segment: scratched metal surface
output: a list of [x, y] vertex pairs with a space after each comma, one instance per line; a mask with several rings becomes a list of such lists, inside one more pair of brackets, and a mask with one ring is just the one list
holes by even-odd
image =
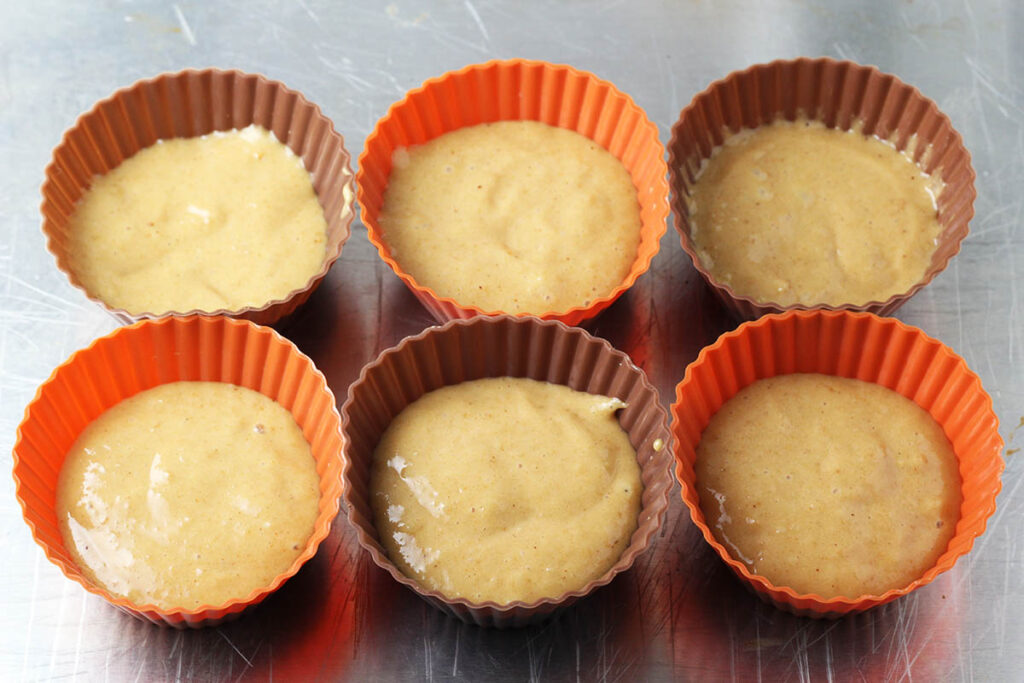
[[[120, 86], [165, 70], [211, 65], [263, 72], [304, 92], [333, 119], [354, 155], [386, 106], [429, 76], [492, 57], [526, 56], [570, 63], [612, 80], [644, 106], [667, 140], [669, 127], [696, 91], [729, 71], [772, 58], [825, 54], [874, 64], [918, 86], [949, 114], [973, 154], [979, 194], [971, 234], [949, 269], [899, 312], [899, 317], [944, 340], [965, 356], [991, 393], [1007, 440], [1024, 415], [1024, 332], [1021, 283], [1024, 269], [1024, 8], [1017, 2], [766, 2], [747, 10], [738, 2], [619, 2], [543, 4], [475, 0], [356, 5], [338, 2], [62, 2], [35, 0], [0, 7], [0, 451], [9, 454], [24, 406], [57, 363], [115, 325], [58, 274], [39, 234], [38, 187], [52, 147], [78, 114]], [[433, 610], [370, 563], [342, 518], [314, 561], [258, 610], [223, 628], [183, 633], [159, 629], [125, 616], [63, 577], [35, 546], [15, 504], [11, 478], [0, 478], [0, 578], [0, 679], [338, 678], [343, 679], [792, 679], [1019, 679], [1024, 668], [1024, 587], [1019, 527], [1024, 508], [1022, 459], [1010, 455], [997, 513], [971, 555], [924, 590], [869, 614], [827, 623], [794, 618], [766, 606], [747, 593], [703, 544], [675, 495], [662, 536], [635, 568], [546, 627], [498, 633], [456, 623]], [[361, 366], [386, 347], [432, 322], [377, 257], [358, 223], [344, 253], [310, 303], [284, 329], [322, 368], [340, 400]], [[668, 403], [688, 361], [731, 324], [703, 287], [670, 230], [649, 274], [592, 326], [644, 367]], [[1008, 447], [1022, 446], [1024, 429]]]

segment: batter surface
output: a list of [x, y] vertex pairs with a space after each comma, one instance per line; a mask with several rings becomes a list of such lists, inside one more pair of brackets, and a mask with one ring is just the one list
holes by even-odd
[[895, 392], [872, 383], [815, 374], [795, 374], [760, 380], [740, 391], [713, 416], [697, 448], [696, 474], [702, 511], [714, 535], [735, 558], [776, 585], [825, 597], [876, 595], [905, 586], [922, 575], [945, 550], [959, 520], [960, 482], [956, 457], [940, 426], [922, 408]]
[[637, 255], [641, 224], [637, 194], [627, 170], [618, 159], [595, 142], [576, 132], [531, 121], [505, 121], [454, 130], [422, 145], [396, 151], [379, 221], [393, 258], [421, 284], [464, 305], [473, 305], [489, 312], [532, 313], [561, 312], [610, 294], [626, 277]]
[[246, 388], [216, 382], [178, 382], [149, 389], [112, 407], [86, 428], [69, 453], [59, 476], [56, 511], [64, 542], [81, 571], [112, 593], [142, 604], [191, 609], [244, 597], [288, 569], [305, 547], [318, 516], [319, 480], [310, 448], [289, 411], [267, 397]]
[[935, 202], [942, 183], [928, 176], [907, 157], [876, 137], [831, 129], [818, 122], [781, 120], [734, 135], [714, 151], [697, 179], [690, 202], [692, 237], [702, 265], [719, 281], [760, 302], [783, 304], [864, 304], [907, 291], [924, 276], [937, 245], [940, 230]]
[[506, 604], [515, 600], [532, 601], [578, 589], [604, 574], [619, 559], [637, 525], [642, 488], [636, 454], [614, 415], [624, 404], [616, 399], [573, 391], [567, 387], [518, 378], [494, 378], [463, 383], [433, 391], [408, 406], [389, 426], [374, 454], [370, 485], [376, 526], [388, 555], [407, 576], [448, 596]]
[[267, 131], [254, 125], [242, 130], [161, 141], [139, 152], [105, 175], [96, 177], [71, 216], [69, 226], [70, 267], [90, 294], [132, 314], [242, 309], [247, 306], [259, 306], [304, 287], [320, 269], [326, 255], [326, 220], [302, 161]]

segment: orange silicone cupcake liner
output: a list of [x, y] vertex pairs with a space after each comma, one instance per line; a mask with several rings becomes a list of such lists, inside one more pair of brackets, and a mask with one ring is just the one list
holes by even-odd
[[[350, 167], [350, 156], [332, 122], [299, 93], [265, 77], [233, 70], [204, 69], [165, 74], [130, 85], [98, 103], [65, 133], [46, 170], [42, 193], [43, 230], [48, 248], [69, 281], [122, 322], [175, 314], [227, 315], [269, 325], [291, 313], [308, 298], [340, 255], [354, 216], [354, 177]], [[303, 286], [280, 299], [258, 303], [240, 310], [180, 311], [134, 314], [111, 306], [87, 292], [70, 265], [68, 254], [68, 223], [76, 204], [97, 175], [105, 174], [132, 155], [162, 139], [201, 136], [212, 132], [244, 128], [252, 123], [264, 127], [302, 159], [327, 221], [326, 255], [320, 270]]]
[[[701, 351], [678, 386], [672, 410], [672, 432], [675, 440], [676, 476], [682, 486], [682, 498], [705, 539], [736, 574], [764, 600], [799, 615], [833, 618], [884, 604], [931, 582], [937, 575], [952, 568], [957, 559], [969, 551], [994, 511], [1004, 463], [1000, 455], [1003, 444], [991, 401], [978, 378], [954, 352], [919, 329], [896, 320], [867, 313], [819, 311], [790, 311], [743, 324]], [[892, 389], [922, 407], [941, 425], [958, 458], [962, 499], [960, 515], [953, 538], [934, 566], [909, 585], [877, 595], [826, 598], [813, 594], [799, 594], [787, 586], [777, 586], [764, 577], [750, 572], [746, 565], [732, 558], [727, 549], [714, 538], [701, 510], [695, 480], [696, 448], [710, 419], [728, 399], [756, 380], [790, 373], [819, 373], [867, 381]]]
[[608, 295], [567, 311], [529, 312], [544, 319], [555, 319], [573, 326], [596, 315], [610, 305], [648, 269], [666, 229], [668, 187], [663, 149], [656, 127], [633, 100], [610, 83], [572, 67], [522, 59], [474, 64], [429, 80], [392, 106], [368, 137], [358, 163], [357, 198], [370, 241], [377, 247], [378, 253], [438, 321], [502, 313], [464, 305], [416, 282], [393, 258], [378, 220], [396, 149], [421, 144], [452, 130], [483, 123], [511, 120], [533, 120], [576, 131], [600, 144], [624, 164], [637, 191], [641, 220], [641, 238], [636, 258], [624, 281]]
[[[453, 321], [406, 339], [364, 367], [358, 380], [351, 385], [342, 413], [345, 442], [344, 498], [350, 523], [356, 528], [359, 543], [368, 551], [375, 563], [432, 605], [463, 621], [496, 628], [517, 627], [541, 621], [607, 583], [630, 567], [649, 546], [665, 516], [672, 482], [667, 416], [654, 389], [628, 356], [579, 328], [570, 328], [559, 322], [505, 315]], [[621, 398], [628, 404], [619, 414], [619, 421], [637, 452], [644, 489], [636, 531], [619, 560], [600, 577], [575, 591], [529, 603], [515, 601], [505, 605], [448, 598], [435, 590], [428, 590], [403, 574], [391, 561], [378, 540], [369, 499], [370, 462], [374, 451], [388, 425], [406, 406], [432, 390], [470, 380], [500, 376], [524, 377], [568, 386], [576, 390]]]
[[[70, 356], [39, 389], [19, 427], [13, 454], [16, 495], [35, 540], [65, 575], [129, 614], [155, 623], [180, 628], [213, 625], [238, 616], [276, 590], [316, 553], [338, 511], [342, 469], [340, 418], [325, 378], [293, 344], [269, 328], [223, 317], [192, 316], [143, 321], [121, 328]], [[140, 605], [113, 595], [84, 576], [64, 546], [54, 510], [58, 474], [68, 450], [85, 427], [108, 408], [141, 391], [163, 384], [182, 380], [226, 382], [256, 390], [290, 410], [311, 446], [320, 479], [319, 511], [312, 536], [292, 566], [266, 586], [220, 605], [208, 605], [193, 609], [163, 609], [151, 604]]]
[[[715, 82], [693, 99], [674, 124], [668, 146], [671, 202], [676, 230], [696, 269], [727, 308], [740, 318], [751, 319], [767, 313], [803, 309], [870, 311], [883, 316], [891, 313], [944, 270], [966, 237], [976, 195], [971, 157], [947, 116], [915, 88], [871, 66], [824, 58], [803, 58], [751, 66]], [[845, 131], [859, 124], [863, 133], [891, 142], [897, 149], [906, 152], [926, 173], [939, 176], [946, 186], [936, 200], [941, 231], [935, 252], [923, 278], [909, 289], [886, 300], [857, 305], [817, 305], [761, 303], [716, 280], [701, 262], [692, 241], [689, 200], [702, 164], [730, 134], [782, 118], [793, 120], [801, 115]]]

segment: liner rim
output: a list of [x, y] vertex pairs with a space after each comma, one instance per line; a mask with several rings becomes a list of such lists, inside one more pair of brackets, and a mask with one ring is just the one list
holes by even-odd
[[[356, 185], [356, 200], [360, 208], [361, 221], [366, 225], [368, 238], [377, 250], [379, 256], [411, 291], [424, 295], [465, 315], [535, 317], [545, 320], [571, 320], [578, 316], [583, 320], [591, 318], [615, 301], [649, 270], [654, 258], [660, 250], [660, 242], [667, 230], [666, 221], [671, 212], [669, 196], [670, 184], [666, 177], [668, 171], [664, 156], [665, 145], [661, 142], [657, 126], [629, 94], [622, 91], [610, 81], [602, 79], [591, 72], [578, 69], [570, 65], [524, 58], [497, 59], [471, 64], [427, 79], [420, 85], [407, 91], [400, 100], [392, 103], [383, 117], [378, 120], [364, 142], [364, 147], [357, 160]], [[381, 128], [396, 117], [396, 113], [408, 105], [412, 98], [455, 78], [462, 78], [474, 72], [496, 67], [515, 65], [563, 70], [572, 76], [586, 78], [588, 82], [610, 88], [612, 92], [625, 97], [627, 105], [641, 114], [644, 120], [638, 128], [650, 133], [661, 148], [659, 183], [658, 215], [655, 222], [658, 226], [653, 235], [656, 247], [641, 269], [634, 274], [632, 267], [642, 262], [639, 243], [627, 277], [608, 295], [593, 299], [588, 304], [575, 306], [563, 311], [509, 313], [502, 311], [491, 311], [469, 304], [461, 304], [453, 298], [439, 295], [431, 288], [419, 283], [386, 252], [387, 247], [376, 218], [372, 219], [372, 227], [367, 218], [367, 198], [363, 187], [364, 163], [368, 156], [371, 144], [382, 135]], [[639, 206], [639, 189], [636, 194]]]
[[[193, 320], [214, 319], [227, 326], [237, 325], [249, 328], [247, 334], [268, 331], [274, 341], [284, 342], [295, 354], [307, 360], [313, 375], [318, 381], [318, 393], [331, 399], [331, 414], [338, 419], [334, 430], [341, 431], [341, 423], [336, 401], [324, 375], [296, 345], [269, 326], [263, 326], [248, 320], [231, 318], [226, 316], [196, 315], [182, 316], [170, 315], [157, 318], [141, 319], [131, 324], [121, 326], [74, 352], [54, 369], [46, 380], [40, 384], [31, 400], [27, 405], [16, 431], [13, 453], [12, 473], [15, 484], [15, 496], [22, 510], [22, 518], [30, 529], [34, 541], [43, 551], [47, 559], [59, 568], [65, 577], [79, 584], [87, 591], [102, 598], [110, 604], [136, 617], [151, 620], [153, 614], [172, 627], [180, 623], [194, 628], [229, 617], [257, 604], [276, 591], [314, 557], [328, 535], [340, 509], [339, 497], [335, 495], [328, 502], [326, 509], [328, 517], [322, 529], [316, 525], [304, 549], [288, 569], [275, 577], [269, 584], [254, 589], [244, 597], [233, 598], [218, 605], [203, 604], [192, 609], [177, 607], [166, 609], [151, 603], [137, 604], [128, 599], [114, 595], [101, 586], [88, 580], [73, 562], [66, 562], [55, 554], [50, 545], [39, 537], [36, 526], [28, 517], [29, 507], [22, 495], [22, 482], [17, 473], [18, 465], [23, 459], [18, 453], [24, 439], [23, 427], [28, 423], [31, 411], [40, 401], [45, 390], [54, 383], [58, 376], [77, 363], [82, 355], [96, 352], [97, 347], [111, 343], [118, 336], [134, 334], [137, 329], [152, 325], [162, 326], [187, 323]], [[188, 617], [199, 617], [190, 621]]]
[[[774, 60], [751, 65], [743, 69], [735, 70], [712, 82], [696, 94], [683, 109], [670, 131], [670, 139], [667, 146], [671, 212], [674, 226], [680, 237], [681, 245], [699, 274], [719, 295], [738, 302], [748, 310], [756, 310], [761, 315], [799, 310], [814, 310], [882, 313], [894, 311], [932, 281], [948, 267], [949, 263], [961, 250], [962, 244], [970, 232], [970, 222], [975, 216], [974, 203], [978, 196], [975, 182], [977, 178], [969, 151], [949, 117], [940, 109], [935, 101], [925, 95], [916, 87], [904, 81], [896, 75], [885, 72], [874, 65], [824, 56]], [[699, 103], [730, 81], [750, 76], [758, 71], [804, 63], [861, 69], [872, 75], [891, 77], [895, 85], [906, 87], [912, 96], [919, 97], [939, 119], [948, 122], [953, 144], [963, 150], [965, 166], [968, 173], [966, 195], [969, 199], [965, 213], [963, 235], [953, 241], [953, 247], [946, 259], [933, 270], [930, 264], [923, 277], [905, 291], [896, 293], [884, 300], [875, 300], [860, 304], [806, 304], [798, 303], [783, 305], [772, 301], [760, 302], [750, 296], [737, 293], [729, 284], [721, 282], [705, 268], [694, 247], [688, 230], [681, 224], [682, 200], [680, 172], [681, 159], [677, 155], [677, 147], [684, 122], [696, 110]]]
[[[247, 72], [237, 68], [223, 69], [216, 67], [190, 67], [176, 71], [165, 71], [151, 77], [139, 79], [95, 102], [91, 108], [76, 117], [73, 124], [64, 130], [58, 143], [51, 152], [49, 163], [45, 166], [43, 183], [39, 186], [42, 196], [39, 211], [43, 218], [42, 230], [46, 239], [46, 250], [53, 256], [55, 263], [70, 284], [121, 322], [170, 317], [205, 316], [223, 316], [241, 319], [245, 316], [254, 316], [291, 301], [307, 291], [312, 291], [340, 257], [345, 244], [351, 236], [351, 227], [355, 217], [355, 175], [351, 169], [352, 155], [345, 146], [343, 136], [336, 130], [333, 120], [326, 116], [317, 104], [307, 99], [303, 93], [259, 72]], [[321, 268], [308, 279], [304, 285], [291, 291], [282, 297], [273, 299], [259, 306], [251, 305], [236, 309], [221, 308], [211, 311], [200, 310], [131, 313], [125, 309], [112, 306], [87, 291], [83, 286], [72, 281], [71, 272], [60, 266], [58, 253], [55, 249], [55, 241], [47, 228], [50, 221], [44, 210], [50, 202], [48, 192], [54, 186], [53, 173], [57, 164], [57, 152], [69, 146], [71, 134], [79, 129], [87, 118], [98, 115], [102, 109], [138, 88], [155, 86], [160, 81], [196, 77], [204, 74], [242, 78], [254, 77], [256, 82], [278, 88], [286, 95], [296, 97], [296, 104], [310, 106], [313, 117], [322, 117], [327, 125], [326, 138], [337, 139], [344, 181], [342, 192], [343, 204], [340, 229], [341, 237], [336, 253], [326, 252]], [[321, 205], [321, 212], [329, 229], [330, 222]], [[275, 140], [290, 150], [289, 146], [274, 135]], [[319, 194], [314, 191], [319, 204]]]
[[[861, 611], [892, 601], [930, 583], [939, 575], [953, 568], [958, 560], [970, 552], [976, 539], [985, 532], [989, 520], [995, 512], [997, 498], [1002, 488], [1002, 474], [1005, 469], [1005, 460], [998, 456], [1006, 445], [998, 431], [998, 420], [991, 397], [982, 385], [980, 379], [950, 347], [921, 330], [897, 319], [860, 311], [789, 310], [785, 312], [768, 314], [754, 320], [744, 322], [734, 329], [724, 333], [713, 343], [703, 348], [696, 359], [686, 367], [684, 377], [676, 387], [675, 400], [671, 407], [674, 455], [676, 459], [675, 476], [681, 487], [681, 495], [693, 523], [700, 531], [704, 539], [727, 565], [759, 594], [786, 604], [792, 609], [808, 609], [819, 616], [838, 616]], [[966, 544], [945, 561], [941, 560], [959, 534], [955, 532], [947, 547], [934, 564], [906, 586], [889, 590], [881, 594], [865, 594], [854, 598], [842, 596], [827, 598], [814, 593], [799, 593], [789, 586], [777, 585], [762, 575], [751, 572], [746, 565], [732, 557], [731, 553], [715, 538], [706, 522], [697, 518], [703, 517], [696, 488], [687, 482], [683, 470], [683, 459], [678, 452], [677, 427], [680, 423], [680, 407], [683, 401], [683, 390], [692, 382], [695, 369], [711, 362], [711, 358], [730, 341], [748, 336], [751, 330], [774, 327], [795, 319], [809, 320], [815, 318], [837, 319], [845, 317], [856, 320], [868, 319], [877, 325], [891, 325], [902, 331], [916, 335], [928, 342], [937, 344], [939, 353], [956, 361], [977, 385], [982, 396], [982, 411], [992, 415], [994, 422], [995, 451], [997, 464], [996, 485], [987, 504], [981, 507], [980, 529], [966, 535]], [[687, 495], [698, 497], [698, 503], [691, 502]], [[961, 454], [955, 453], [959, 469]], [[961, 509], [958, 523], [964, 516]]]
[[[606, 585], [619, 575], [631, 569], [638, 558], [650, 548], [654, 537], [663, 525], [669, 505], [669, 495], [674, 486], [671, 480], [671, 459], [667, 463], [668, 485], [651, 504], [654, 522], [649, 531], [627, 546], [616, 562], [605, 573], [578, 589], [553, 597], [544, 597], [531, 602], [517, 600], [502, 604], [492, 601], [473, 602], [463, 597], [451, 598], [436, 590], [429, 590], [401, 572], [387, 556], [374, 547], [368, 534], [353, 518], [355, 508], [350, 495], [353, 487], [350, 476], [352, 465], [348, 452], [351, 440], [346, 436], [352, 423], [351, 412], [356, 387], [363, 384], [371, 371], [382, 365], [385, 360], [404, 351], [407, 347], [456, 327], [510, 322], [515, 325], [535, 325], [543, 327], [556, 327], [569, 334], [578, 334], [585, 341], [597, 341], [602, 349], [622, 359], [631, 370], [636, 372], [642, 386], [651, 391], [655, 399], [654, 413], [665, 436], [662, 452], [673, 448], [671, 430], [668, 423], [668, 412], [661, 403], [658, 392], [648, 379], [645, 372], [634, 363], [628, 354], [615, 348], [607, 340], [593, 335], [581, 328], [567, 325], [559, 320], [543, 319], [533, 315], [515, 316], [508, 313], [494, 316], [481, 316], [465, 319], [453, 319], [442, 325], [431, 326], [416, 335], [407, 336], [393, 346], [386, 349], [363, 367], [358, 378], [349, 387], [347, 398], [341, 409], [342, 428], [345, 450], [341, 475], [343, 482], [342, 498], [345, 502], [349, 524], [356, 530], [358, 542], [377, 566], [389, 573], [397, 582], [405, 586], [430, 603], [439, 602], [449, 606], [457, 606], [471, 613], [485, 612], [507, 617], [519, 611], [535, 612], [547, 608], [542, 614], [564, 607]], [[625, 566], [618, 567], [619, 561], [632, 553]], [[636, 519], [640, 530], [640, 516], [644, 509], [642, 505]]]

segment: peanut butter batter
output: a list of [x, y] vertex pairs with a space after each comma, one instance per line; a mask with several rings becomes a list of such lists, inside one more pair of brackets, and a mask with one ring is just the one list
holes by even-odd
[[395, 260], [422, 285], [445, 297], [492, 312], [526, 313], [563, 312], [609, 294], [622, 283], [635, 260], [640, 241], [640, 214], [636, 191], [623, 164], [604, 148], [579, 133], [531, 121], [506, 121], [457, 129], [417, 147], [397, 149], [380, 216], [381, 230]]
[[191, 609], [243, 598], [287, 570], [305, 547], [318, 516], [319, 480], [310, 448], [290, 412], [267, 397], [246, 388], [215, 382], [177, 382], [149, 389], [112, 407], [87, 427], [74, 444], [60, 472], [55, 507], [64, 542], [82, 572], [112, 593], [137, 603]]
[[136, 154], [108, 173], [94, 179], [69, 221], [69, 255], [71, 268], [91, 295], [132, 314], [242, 309], [280, 299], [305, 286], [321, 268], [326, 255], [326, 220], [301, 160], [269, 132], [254, 125], [244, 129], [199, 137], [162, 140]]
[[719, 282], [729, 285], [737, 293], [764, 303], [817, 305], [867, 304], [907, 291], [924, 276], [935, 251], [940, 230], [935, 201], [942, 185], [886, 142], [855, 132], [839, 131], [805, 119], [792, 122], [781, 120], [732, 136], [712, 154], [699, 175], [690, 200], [692, 238], [702, 264]]
[[908, 585], [935, 564], [953, 536], [961, 502], [958, 462], [942, 429], [926, 411], [894, 391], [868, 382], [814, 374], [793, 374], [761, 380], [741, 390], [714, 415], [697, 446], [696, 476], [702, 511], [714, 535], [735, 558], [776, 585], [827, 598], [875, 595]]
[[567, 387], [518, 378], [497, 378], [467, 382], [433, 391], [411, 404], [392, 422], [374, 453], [370, 485], [375, 524], [388, 555], [407, 576], [448, 596], [505, 604], [517, 600], [528, 602], [578, 589], [604, 574], [620, 558], [637, 526], [642, 488], [636, 454], [613, 413], [625, 404], [616, 399], [573, 391]]

